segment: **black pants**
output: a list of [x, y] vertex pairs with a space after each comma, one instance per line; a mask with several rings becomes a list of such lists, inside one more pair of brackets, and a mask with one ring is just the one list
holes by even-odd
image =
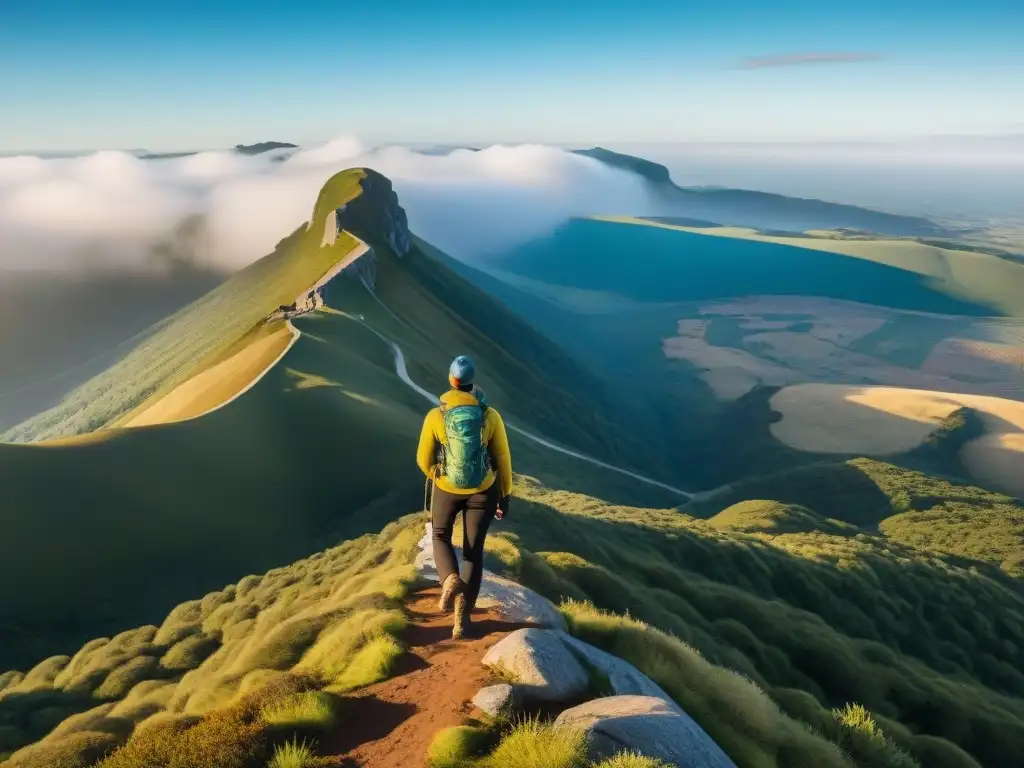
[[466, 495], [451, 494], [435, 487], [432, 494], [431, 507], [433, 538], [433, 552], [439, 579], [442, 585], [449, 575], [460, 572], [452, 542], [452, 536], [456, 518], [461, 511], [463, 522], [463, 558], [461, 577], [466, 586], [466, 604], [468, 610], [472, 610], [479, 594], [483, 572], [484, 544], [488, 529], [495, 516], [499, 500], [499, 484], [497, 478], [488, 490], [478, 494]]

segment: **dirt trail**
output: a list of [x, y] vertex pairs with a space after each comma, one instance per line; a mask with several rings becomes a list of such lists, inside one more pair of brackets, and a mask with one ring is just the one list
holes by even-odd
[[361, 690], [348, 701], [337, 730], [319, 741], [320, 765], [374, 768], [399, 768], [424, 764], [427, 748], [438, 731], [461, 723], [474, 711], [470, 701], [477, 691], [494, 680], [494, 675], [480, 663], [488, 649], [507, 634], [526, 625], [502, 621], [492, 612], [479, 609], [474, 612], [474, 630], [471, 637], [456, 642], [450, 639], [452, 616], [438, 612], [439, 588], [434, 587], [415, 593], [406, 606], [411, 622], [402, 639], [410, 650], [402, 659], [393, 678]]

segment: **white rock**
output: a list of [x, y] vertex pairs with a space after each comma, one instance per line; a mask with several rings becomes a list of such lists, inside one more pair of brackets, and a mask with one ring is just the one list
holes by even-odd
[[660, 698], [641, 696], [615, 696], [594, 700], [565, 711], [556, 719], [556, 726], [581, 728], [587, 732], [591, 759], [600, 760], [626, 750], [639, 752], [643, 755], [660, 760], [678, 768], [735, 768], [734, 764], [715, 742], [691, 718], [676, 707], [670, 707]]
[[502, 711], [514, 705], [515, 693], [512, 685], [504, 683], [485, 687], [476, 694], [472, 700], [472, 704], [485, 713], [492, 716], [496, 716]]
[[589, 684], [589, 677], [587, 672], [561, 639], [558, 633], [548, 630], [529, 628], [516, 631], [501, 640], [490, 649], [482, 661], [485, 666], [502, 670], [514, 677], [516, 692], [525, 698], [541, 701], [566, 702], [585, 694]]
[[485, 571], [477, 604], [481, 608], [493, 609], [503, 621], [512, 623], [533, 624], [543, 627], [563, 630], [567, 627], [564, 616], [550, 601], [533, 591], [515, 582]]
[[595, 668], [607, 677], [613, 691], [617, 695], [635, 695], [652, 697], [661, 699], [672, 709], [683, 712], [665, 691], [652, 680], [627, 661], [586, 643], [564, 632], [560, 632], [559, 636], [566, 645], [584, 659], [586, 663]]

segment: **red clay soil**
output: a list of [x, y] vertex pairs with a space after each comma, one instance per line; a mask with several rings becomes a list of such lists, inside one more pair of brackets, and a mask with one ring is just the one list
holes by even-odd
[[413, 594], [406, 608], [411, 623], [402, 638], [409, 651], [402, 657], [391, 679], [358, 691], [346, 703], [338, 730], [321, 740], [318, 751], [323, 757], [320, 764], [326, 766], [361, 766], [367, 768], [406, 768], [425, 765], [427, 748], [438, 731], [460, 724], [475, 710], [470, 702], [478, 690], [494, 680], [494, 675], [480, 662], [488, 649], [508, 633], [527, 625], [504, 622], [491, 612], [478, 609], [473, 615], [473, 630], [468, 637], [458, 641], [451, 640], [452, 616], [438, 611], [439, 588], [435, 587]]

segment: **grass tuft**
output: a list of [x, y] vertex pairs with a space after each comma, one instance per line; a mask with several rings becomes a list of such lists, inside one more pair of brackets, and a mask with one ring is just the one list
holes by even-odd
[[267, 768], [306, 768], [313, 765], [316, 759], [314, 754], [313, 747], [305, 741], [300, 742], [295, 738], [276, 747], [272, 759], [268, 764]]
[[517, 723], [501, 741], [493, 752], [482, 763], [485, 768], [585, 768], [587, 761], [587, 744], [585, 732], [570, 728], [557, 728], [552, 724], [543, 722], [536, 718], [530, 718]]
[[634, 752], [623, 752], [595, 764], [593, 768], [671, 768], [668, 764], [660, 760], [642, 755]]

